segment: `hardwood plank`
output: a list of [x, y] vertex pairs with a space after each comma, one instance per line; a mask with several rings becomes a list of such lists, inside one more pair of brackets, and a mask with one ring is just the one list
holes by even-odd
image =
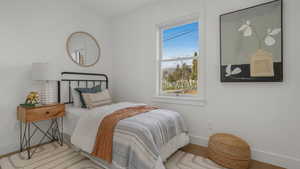
[[[208, 157], [207, 152], [207, 147], [205, 147], [193, 144], [190, 144], [180, 149], [182, 150], [182, 151], [193, 154], [207, 158]], [[252, 160], [249, 169], [287, 169], [285, 168], [284, 168], [270, 164], [254, 160]]]

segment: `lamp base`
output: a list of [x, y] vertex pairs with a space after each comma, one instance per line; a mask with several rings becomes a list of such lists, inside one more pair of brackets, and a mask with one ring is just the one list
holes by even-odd
[[55, 81], [46, 81], [43, 85], [40, 92], [40, 98], [41, 104], [45, 105], [57, 103], [57, 87]]

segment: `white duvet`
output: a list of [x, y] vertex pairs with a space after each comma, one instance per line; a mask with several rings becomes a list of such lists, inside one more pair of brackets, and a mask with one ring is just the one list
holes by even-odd
[[74, 131], [72, 136], [71, 137], [71, 143], [75, 145], [77, 147], [86, 152], [91, 153], [95, 142], [98, 130], [99, 125], [104, 117], [118, 110], [123, 108], [141, 105], [146, 105], [144, 104], [124, 102], [121, 103], [113, 104], [99, 107], [92, 109], [87, 113], [86, 114], [82, 114]]
[[[123, 108], [136, 106], [145, 105], [146, 104], [136, 103], [124, 102], [95, 108], [86, 113], [81, 115], [77, 125], [71, 137], [71, 143], [75, 145], [78, 148], [85, 152], [90, 153], [94, 150], [93, 149], [97, 134], [99, 125], [104, 117], [118, 110]], [[187, 134], [183, 132], [175, 136], [171, 139], [163, 146], [159, 149], [160, 153], [160, 156], [155, 165], [154, 169], [164, 169], [163, 162], [167, 158], [179, 148], [187, 144], [188, 144], [189, 140]], [[171, 111], [163, 110], [158, 108], [157, 114], [165, 115], [164, 114], [173, 116]], [[116, 141], [121, 142], [124, 138]], [[116, 161], [112, 161], [118, 166]], [[182, 128], [186, 128], [185, 127], [184, 123]], [[143, 156], [147, 159], [146, 155]], [[175, 116], [171, 118], [173, 119], [175, 117]], [[176, 129], [177, 130], [178, 126]]]

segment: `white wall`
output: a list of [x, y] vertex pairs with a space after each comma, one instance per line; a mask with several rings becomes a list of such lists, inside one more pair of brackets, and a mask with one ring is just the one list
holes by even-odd
[[[218, 0], [207, 0], [205, 4], [198, 0], [172, 0], [162, 2], [156, 5], [149, 6], [117, 19], [113, 24], [113, 42], [114, 46], [113, 55], [113, 84], [114, 97], [120, 101], [126, 100], [152, 103], [152, 98], [155, 94], [156, 32], [155, 25], [159, 23], [195, 13], [206, 9], [206, 85], [206, 105], [201, 107], [166, 104], [159, 105], [181, 112], [189, 126], [193, 143], [205, 145], [210, 134], [217, 132], [229, 132], [240, 136], [249, 142], [253, 151], [253, 158], [293, 169], [300, 169], [300, 134], [299, 129], [300, 115], [299, 102], [300, 98], [299, 91], [300, 79], [298, 74], [300, 70], [298, 65], [300, 61], [298, 46], [295, 39], [299, 39], [299, 22], [297, 18], [300, 16], [299, 7], [299, 0], [286, 0], [285, 4], [284, 39], [285, 43], [284, 62], [284, 74], [285, 78], [283, 83], [220, 83], [219, 70], [219, 15], [231, 11], [254, 5], [266, 0], [228, 0], [224, 1]], [[213, 130], [209, 131], [208, 122], [212, 123]]]
[[[38, 1], [34, 0], [18, 1], [20, 0], [9, 0], [5, 1], [1, 1], [0, 10], [0, 59], [0, 70], [1, 84], [0, 91], [1, 95], [0, 108], [0, 155], [10, 152], [18, 150], [19, 146], [19, 132], [16, 117], [16, 109], [17, 105], [24, 102], [27, 93], [35, 89], [34, 84], [31, 80], [31, 63], [44, 61], [54, 63], [64, 71], [98, 72], [111, 74], [111, 67], [112, 63], [111, 54], [111, 46], [109, 25], [105, 19], [90, 10], [81, 7], [70, 0], [61, 1], [59, 0], [53, 0], [49, 1], [45, 0]], [[68, 36], [75, 31], [85, 31], [91, 33], [98, 41], [101, 47], [102, 55], [98, 64], [91, 68], [82, 68], [73, 63], [69, 58], [65, 50], [65, 43]]]

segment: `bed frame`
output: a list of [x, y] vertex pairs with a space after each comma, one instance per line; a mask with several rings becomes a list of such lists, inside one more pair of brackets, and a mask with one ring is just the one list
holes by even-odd
[[[105, 74], [90, 73], [76, 72], [62, 72], [61, 75], [61, 80], [57, 82], [58, 99], [58, 103], [62, 102], [61, 101], [61, 87], [62, 83], [67, 83], [68, 91], [68, 97], [67, 102], [64, 102], [64, 104], [72, 104], [73, 102], [72, 96], [71, 93], [71, 87], [74, 83], [74, 81], [77, 86], [78, 87], [82, 87], [80, 86], [83, 82], [87, 88], [89, 85], [90, 84], [92, 84], [92, 87], [96, 87], [94, 86], [99, 85], [102, 87], [103, 83], [105, 83], [106, 90], [107, 88], [108, 90], [109, 79], [108, 81], [108, 76]], [[70, 78], [65, 77], [68, 75], [70, 76], [73, 75], [77, 75], [83, 78], [78, 79]], [[85, 78], [86, 76], [90, 77], [92, 76], [97, 79], [91, 79]]]

